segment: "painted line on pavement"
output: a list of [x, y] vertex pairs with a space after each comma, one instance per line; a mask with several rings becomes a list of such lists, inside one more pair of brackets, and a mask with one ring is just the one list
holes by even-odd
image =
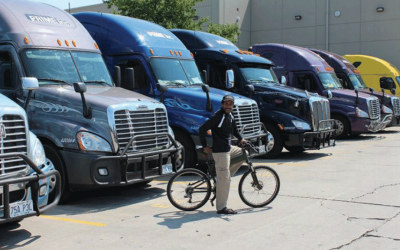
[[44, 215], [40, 215], [40, 217], [48, 219], [56, 220], [61, 221], [76, 223], [81, 224], [89, 225], [93, 226], [97, 226], [102, 227], [107, 225], [103, 223], [101, 223], [91, 222], [79, 220], [64, 218], [57, 217], [53, 216]]

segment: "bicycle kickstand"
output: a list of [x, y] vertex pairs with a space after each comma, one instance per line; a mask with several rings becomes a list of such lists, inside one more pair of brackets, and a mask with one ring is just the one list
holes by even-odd
[[214, 200], [216, 199], [216, 195], [214, 194], [213, 198], [210, 199], [210, 202], [213, 207], [214, 205]]

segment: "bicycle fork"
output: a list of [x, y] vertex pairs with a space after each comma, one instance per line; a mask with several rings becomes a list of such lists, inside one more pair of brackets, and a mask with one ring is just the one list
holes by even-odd
[[251, 175], [253, 179], [253, 181], [252, 186], [258, 189], [259, 190], [260, 190], [264, 187], [263, 186], [259, 181], [257, 177], [256, 172], [251, 162], [248, 162], [249, 166], [249, 169], [251, 173]]

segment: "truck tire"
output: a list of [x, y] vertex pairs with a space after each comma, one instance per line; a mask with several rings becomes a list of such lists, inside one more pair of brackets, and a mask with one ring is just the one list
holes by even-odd
[[305, 151], [305, 149], [301, 146], [285, 146], [286, 149], [292, 154], [299, 154]]
[[332, 115], [332, 119], [334, 119], [338, 122], [336, 122], [337, 126], [336, 133], [336, 138], [339, 139], [343, 139], [348, 137], [351, 132], [349, 123], [345, 117], [341, 115]]
[[261, 156], [261, 158], [268, 159], [276, 158], [281, 152], [283, 148], [283, 144], [282, 137], [280, 133], [276, 128], [269, 124], [265, 123], [264, 124], [266, 128], [271, 134], [274, 139], [274, 145], [270, 151], [265, 154]]
[[[71, 195], [71, 191], [69, 189], [68, 180], [64, 163], [62, 158], [58, 151], [58, 149], [52, 145], [48, 144], [44, 144], [43, 146], [45, 151], [46, 157], [46, 162], [49, 162], [48, 161], [53, 164], [55, 169], [60, 173], [61, 177], [61, 193], [60, 204], [65, 203], [67, 202]], [[51, 193], [49, 195], [49, 203], [51, 203], [55, 198], [55, 189], [53, 189]]]
[[184, 163], [184, 168], [195, 168], [197, 163], [197, 156], [194, 144], [191, 139], [190, 136], [178, 131], [174, 131], [176, 141], [183, 145], [184, 150], [185, 150], [184, 154], [185, 158]]

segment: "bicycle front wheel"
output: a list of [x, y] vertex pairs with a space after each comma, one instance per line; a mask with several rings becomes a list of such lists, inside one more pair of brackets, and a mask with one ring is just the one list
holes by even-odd
[[192, 169], [188, 168], [176, 173], [173, 177], [169, 180], [167, 188], [167, 194], [168, 198], [172, 205], [179, 209], [186, 211], [192, 211], [197, 209], [203, 206], [208, 200], [211, 194], [211, 184], [209, 179], [207, 175], [200, 171], [196, 169]]
[[260, 207], [266, 206], [274, 200], [278, 194], [280, 187], [280, 182], [279, 177], [275, 171], [271, 168], [267, 166], [254, 166], [254, 172], [250, 171], [246, 172], [242, 177], [239, 183], [239, 194], [242, 201], [247, 205], [255, 208]]

